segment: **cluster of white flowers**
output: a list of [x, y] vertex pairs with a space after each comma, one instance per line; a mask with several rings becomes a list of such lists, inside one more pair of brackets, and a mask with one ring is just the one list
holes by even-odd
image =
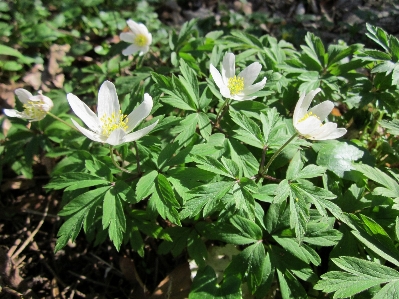
[[[76, 121], [72, 119], [73, 123], [80, 132], [93, 141], [116, 145], [137, 140], [151, 131], [158, 124], [156, 122], [136, 132], [130, 133], [138, 124], [150, 114], [153, 106], [152, 97], [146, 93], [142, 103], [128, 115], [122, 114], [115, 87], [111, 82], [106, 81], [101, 85], [98, 95], [97, 115], [84, 103], [71, 92], [66, 96], [73, 111], [86, 125], [90, 130], [79, 125]], [[231, 53], [226, 53], [223, 59], [221, 73], [210, 63], [210, 72], [223, 97], [239, 101], [253, 100], [257, 97], [255, 93], [263, 89], [266, 83], [266, 77], [254, 84], [262, 68], [261, 64], [257, 62], [251, 64], [236, 75], [235, 62], [235, 55]], [[293, 124], [299, 135], [312, 140], [323, 140], [339, 138], [347, 132], [345, 128], [337, 128], [337, 124], [332, 122], [322, 123], [334, 108], [334, 104], [330, 101], [325, 101], [308, 110], [314, 96], [322, 90], [319, 88], [306, 94], [301, 94], [293, 115]], [[14, 91], [23, 105], [24, 111], [20, 112], [13, 109], [3, 109], [6, 116], [23, 118], [32, 121], [38, 121], [44, 118], [53, 106], [52, 100], [41, 93], [35, 96], [25, 89], [19, 88]], [[120, 34], [120, 40], [133, 44], [121, 52], [124, 56], [137, 53], [141, 56], [148, 52], [152, 41], [152, 36], [145, 25], [129, 19], [126, 23], [132, 32], [124, 32]]]

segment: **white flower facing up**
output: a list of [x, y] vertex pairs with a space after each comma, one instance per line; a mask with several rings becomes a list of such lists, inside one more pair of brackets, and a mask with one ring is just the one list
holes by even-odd
[[331, 112], [335, 105], [330, 101], [325, 101], [308, 110], [311, 102], [317, 93], [322, 90], [318, 87], [317, 89], [309, 92], [308, 94], [302, 93], [298, 101], [293, 114], [293, 124], [297, 132], [302, 136], [308, 139], [315, 140], [325, 140], [338, 138], [346, 134], [346, 129], [342, 128], [337, 128], [337, 124], [333, 122], [322, 123]]
[[257, 97], [250, 95], [264, 88], [266, 81], [266, 76], [259, 82], [253, 85], [253, 83], [260, 73], [262, 67], [260, 63], [254, 62], [243, 70], [237, 75], [235, 73], [235, 55], [232, 53], [226, 53], [223, 59], [221, 73], [211, 64], [210, 69], [211, 74], [223, 97], [239, 101], [251, 100]]
[[84, 128], [72, 119], [73, 123], [77, 128], [82, 133], [91, 140], [109, 144], [113, 146], [119, 145], [123, 143], [134, 141], [149, 133], [156, 125], [158, 121], [140, 130], [130, 133], [139, 123], [149, 115], [153, 106], [152, 97], [146, 93], [143, 102], [127, 116], [121, 113], [120, 106], [114, 84], [106, 80], [101, 86], [98, 95], [98, 101], [97, 110], [98, 116], [84, 103], [76, 96], [71, 93], [67, 94], [67, 98], [70, 105], [75, 114], [85, 123], [90, 130]]
[[122, 51], [122, 54], [126, 56], [139, 52], [140, 57], [141, 56], [149, 51], [149, 47], [152, 42], [152, 35], [144, 24], [134, 22], [133, 20], [129, 19], [127, 23], [131, 31], [132, 32], [123, 32], [119, 35], [121, 40], [132, 44], [127, 48]]
[[30, 121], [38, 121], [42, 119], [46, 116], [47, 112], [49, 112], [53, 106], [52, 100], [46, 96], [44, 96], [40, 90], [37, 95], [33, 96], [30, 92], [21, 88], [15, 89], [15, 93], [20, 101], [23, 103], [24, 110], [21, 112], [14, 109], [4, 109], [4, 114], [10, 117], [16, 117], [26, 119]]

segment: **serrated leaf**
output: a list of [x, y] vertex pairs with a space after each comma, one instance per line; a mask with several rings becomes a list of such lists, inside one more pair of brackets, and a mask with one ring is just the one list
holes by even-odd
[[56, 252], [63, 248], [71, 238], [72, 241], [74, 241], [79, 233], [84, 221], [88, 215], [90, 210], [97, 207], [100, 203], [103, 198], [105, 193], [111, 188], [109, 187], [101, 187], [103, 188], [94, 189], [82, 194], [74, 199], [68, 204], [59, 213], [59, 215], [72, 215], [60, 228], [57, 234], [58, 239], [55, 248], [55, 252]]
[[194, 157], [193, 155], [193, 160], [198, 163], [200, 163], [196, 166], [207, 171], [218, 174], [234, 179], [236, 179], [236, 177], [232, 174], [231, 174], [229, 169], [228, 169], [221, 163], [216, 159], [212, 157], [209, 156], [205, 157], [197, 155], [195, 155]]
[[399, 186], [398, 182], [377, 168], [374, 168], [368, 165], [362, 164], [356, 164], [354, 167], [368, 178], [384, 186], [384, 188], [380, 187], [374, 189], [373, 194], [380, 195], [394, 198], [395, 200], [399, 200]]
[[152, 194], [155, 190], [155, 179], [157, 178], [158, 172], [154, 170], [141, 177], [136, 186], [136, 193], [137, 201], [139, 201], [147, 197]]
[[376, 222], [370, 218], [360, 214], [360, 219], [353, 215], [351, 215], [352, 219], [356, 221], [357, 225], [357, 230], [353, 230], [352, 233], [357, 239], [365, 245], [376, 254], [394, 264], [399, 267], [399, 251], [396, 247], [392, 240], [383, 228]]
[[126, 229], [126, 220], [121, 200], [119, 194], [112, 189], [110, 189], [105, 193], [103, 205], [103, 209], [102, 226], [104, 230], [108, 228], [109, 236], [115, 247], [119, 251], [121, 245], [123, 240], [123, 235]]
[[217, 206], [222, 198], [230, 191], [235, 182], [225, 182], [221, 181], [197, 187], [189, 192], [195, 195], [195, 197], [191, 198], [184, 204], [183, 209], [180, 213], [180, 218], [184, 219], [188, 217], [192, 218], [197, 216], [201, 211], [205, 207], [206, 208], [203, 213], [204, 218], [208, 216], [211, 211], [213, 211], [213, 208]]
[[75, 172], [71, 172], [64, 174], [60, 175], [55, 178], [48, 184], [44, 187], [47, 189], [60, 190], [70, 186], [69, 190], [73, 190], [105, 184], [110, 184], [110, 182], [100, 177], [92, 175], [87, 173]]
[[246, 116], [244, 114], [233, 111], [230, 111], [230, 114], [234, 122], [241, 127], [241, 130], [235, 130], [238, 136], [233, 136], [236, 138], [256, 147], [261, 148], [265, 145], [265, 142], [262, 135], [259, 127], [256, 123]]
[[314, 249], [313, 249], [309, 246], [305, 244], [301, 244], [301, 245], [295, 240], [291, 238], [284, 238], [277, 236], [274, 235], [273, 238], [277, 243], [281, 245], [284, 249], [290, 252], [290, 253], [306, 263], [311, 263], [317, 266], [321, 263], [321, 260], [319, 256]]
[[384, 283], [391, 282], [397, 283], [399, 280], [399, 272], [396, 271], [388, 267], [373, 262], [351, 257], [341, 256], [343, 257], [331, 259], [336, 265], [347, 272], [331, 271], [321, 276], [322, 279], [315, 285], [315, 289], [322, 290], [328, 293], [335, 291], [334, 298], [344, 298], [352, 296], [370, 288]]
[[231, 218], [230, 217], [230, 222], [238, 229], [241, 231], [243, 236], [249, 238], [251, 238], [255, 240], [261, 240], [262, 238], [262, 231], [260, 227], [254, 222], [241, 216], [237, 215]]

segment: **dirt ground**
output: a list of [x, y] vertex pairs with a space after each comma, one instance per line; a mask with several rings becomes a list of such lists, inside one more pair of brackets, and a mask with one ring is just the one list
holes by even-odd
[[[43, 187], [50, 180], [45, 166], [51, 167], [52, 160], [44, 157], [35, 157], [34, 179], [29, 180], [17, 176], [12, 170], [5, 167], [0, 187], [1, 194], [0, 205], [0, 298], [80, 298], [171, 298], [175, 299], [186, 298], [191, 285], [190, 272], [184, 255], [177, 258], [157, 255], [157, 240], [147, 239], [144, 259], [124, 245], [118, 253], [110, 241], [94, 247], [82, 233], [74, 244], [70, 243], [62, 250], [54, 254], [56, 234], [63, 220], [57, 216], [61, 196], [60, 192], [46, 193]], [[294, 43], [304, 41], [295, 39], [296, 32], [302, 36], [308, 31], [315, 32], [327, 43], [343, 40], [349, 43], [370, 43], [364, 34], [366, 22], [382, 27], [392, 34], [399, 35], [399, 1], [353, 0], [309, 0], [305, 1], [283, 0], [223, 1], [211, 0], [166, 0], [163, 5], [156, 8], [162, 22], [177, 27], [191, 18], [222, 20], [225, 9], [241, 13], [250, 19], [254, 13], [266, 15], [271, 21], [259, 25], [261, 31], [280, 38], [287, 32], [291, 32], [288, 38]]]

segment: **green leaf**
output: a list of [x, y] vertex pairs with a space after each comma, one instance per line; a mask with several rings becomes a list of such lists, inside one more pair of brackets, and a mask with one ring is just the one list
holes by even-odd
[[399, 120], [395, 119], [391, 120], [393, 121], [387, 121], [383, 120], [379, 121], [380, 125], [385, 128], [388, 129], [388, 133], [395, 135], [399, 135]]
[[248, 272], [248, 280], [251, 291], [253, 293], [255, 292], [258, 286], [260, 286], [263, 281], [263, 275], [266, 275], [270, 273], [265, 273], [264, 265], [266, 256], [264, 245], [260, 241], [249, 246], [242, 251], [238, 255], [234, 255], [231, 262], [226, 269], [224, 273], [224, 277], [238, 276], [242, 279]]
[[357, 230], [352, 230], [352, 234], [368, 248], [381, 257], [399, 267], [399, 251], [392, 240], [383, 228], [376, 222], [370, 218], [360, 214], [360, 219], [353, 215], [351, 215], [352, 219], [355, 221]]
[[301, 152], [299, 151], [298, 150], [290, 162], [289, 166], [287, 170], [286, 179], [292, 181], [290, 180], [294, 180], [297, 176], [299, 172], [303, 167], [304, 164], [303, 163], [301, 159]]
[[385, 187], [378, 187], [373, 190], [373, 194], [385, 196], [394, 198], [395, 200], [399, 200], [399, 186], [398, 182], [380, 170], [364, 164], [358, 164], [353, 167], [357, 170], [364, 174], [368, 178], [384, 186]]
[[197, 108], [199, 108], [198, 98], [199, 100], [199, 92], [197, 76], [193, 70], [187, 65], [183, 59], [180, 59], [180, 69], [183, 76], [179, 76], [179, 79], [182, 85], [184, 91], [187, 96], [188, 104], [189, 102], [190, 107], [199, 109]]
[[126, 229], [126, 220], [121, 200], [121, 198], [117, 192], [111, 188], [105, 193], [103, 205], [103, 209], [102, 226], [104, 230], [108, 228], [109, 236], [115, 247], [119, 251], [121, 245], [123, 240], [123, 235]]
[[199, 269], [194, 279], [189, 296], [189, 299], [241, 299], [241, 280], [234, 276], [226, 277], [224, 280], [222, 285], [217, 285], [217, 278], [214, 270], [210, 266], [206, 266]]
[[[64, 216], [71, 216], [60, 228], [57, 235], [58, 239], [55, 248], [55, 252], [56, 252], [63, 248], [71, 238], [72, 241], [74, 241], [79, 233], [82, 226], [91, 209], [95, 209], [99, 205], [105, 194], [111, 187], [100, 187], [102, 188], [94, 189], [82, 194], [75, 198], [62, 209], [59, 215]], [[91, 221], [93, 219], [88, 219]]]
[[271, 109], [269, 109], [265, 112], [267, 113], [263, 112], [260, 114], [260, 119], [262, 123], [262, 127], [263, 135], [265, 143], [270, 143], [269, 140], [273, 138], [271, 137], [276, 134], [279, 129], [285, 127], [284, 123], [281, 120], [281, 118], [278, 113], [276, 108], [274, 107]]
[[136, 186], [136, 191], [137, 201], [139, 201], [147, 197], [152, 194], [155, 190], [155, 179], [157, 178], [158, 172], [154, 170], [141, 177]]
[[382, 47], [387, 52], [389, 52], [389, 45], [388, 34], [382, 29], [376, 26], [370, 25], [371, 24], [366, 24], [367, 31], [366, 36], [367, 36]]
[[174, 139], [180, 144], [178, 145], [182, 145], [186, 146], [191, 143], [193, 137], [196, 131], [196, 129], [198, 121], [198, 113], [194, 113], [189, 115], [181, 121], [179, 126], [173, 129], [175, 130], [172, 131], [180, 132], [180, 134]]
[[[321, 276], [322, 280], [317, 283], [314, 288], [328, 293], [335, 292], [334, 298], [346, 298], [352, 296], [368, 289], [374, 286], [377, 286], [384, 283], [393, 283], [397, 285], [399, 278], [399, 272], [396, 271], [388, 267], [373, 262], [360, 259], [353, 257], [342, 256], [342, 257], [332, 259], [335, 264], [346, 272], [332, 271]], [[387, 292], [389, 289], [382, 290], [378, 291], [380, 292]], [[392, 297], [383, 297], [387, 299]], [[381, 299], [382, 293], [379, 296]]]
[[190, 193], [195, 195], [195, 197], [191, 198], [184, 204], [183, 209], [180, 213], [180, 218], [184, 219], [188, 217], [192, 218], [195, 217], [204, 209], [203, 214], [204, 219], [220, 204], [220, 200], [230, 191], [235, 182], [227, 182], [221, 181], [200, 186], [190, 191]]
[[251, 238], [255, 240], [261, 240], [262, 238], [262, 231], [260, 227], [254, 222], [241, 216], [237, 215], [233, 216], [235, 217], [230, 218], [230, 222], [238, 229], [239, 229], [244, 237]]
[[308, 297], [305, 290], [304, 289], [298, 280], [287, 270], [284, 271], [286, 272], [281, 272], [278, 268], [277, 270], [278, 278], [280, 286], [281, 294], [282, 298], [285, 299], [307, 299]]
[[87, 173], [75, 172], [71, 172], [60, 175], [53, 179], [50, 183], [45, 186], [45, 189], [52, 190], [59, 190], [68, 187], [69, 190], [75, 190], [83, 188], [106, 184], [109, 186], [110, 182], [99, 177]]
[[290, 253], [306, 263], [311, 263], [315, 265], [316, 266], [320, 265], [321, 261], [320, 257], [319, 256], [316, 251], [309, 246], [305, 244], [301, 244], [301, 245], [295, 240], [291, 238], [284, 238], [277, 236], [273, 235], [273, 239], [279, 244], [286, 250], [290, 252]]
[[333, 140], [322, 144], [317, 157], [317, 164], [325, 167], [335, 173], [339, 177], [343, 178], [345, 173], [353, 169], [352, 162], [359, 159], [363, 156], [363, 152], [356, 147], [347, 143]]
[[296, 197], [294, 198], [292, 192], [291, 193], [289, 204], [290, 214], [290, 227], [295, 230], [295, 232], [298, 242], [302, 242], [304, 235], [305, 235], [307, 222], [308, 222], [310, 217], [309, 214], [309, 207], [305, 199]]
[[198, 127], [200, 131], [201, 136], [207, 141], [208, 141], [210, 136], [212, 132], [212, 128], [211, 121], [207, 115], [205, 113], [201, 112], [199, 113], [198, 114]]
[[180, 220], [176, 209], [181, 207], [176, 199], [172, 188], [166, 177], [162, 174], [158, 174], [156, 182], [156, 191], [151, 198], [152, 203], [161, 216], [165, 219], [167, 218], [174, 223], [180, 225]]
[[231, 173], [231, 170], [229, 169], [223, 164], [216, 159], [212, 157], [208, 156], [204, 157], [203, 156], [195, 155], [194, 157], [193, 155], [193, 160], [198, 163], [200, 164], [196, 166], [207, 171], [218, 174], [234, 179], [236, 179], [235, 175]]
[[202, 239], [200, 235], [194, 230], [192, 230], [187, 240], [187, 250], [191, 258], [193, 258], [199, 267], [201, 267], [205, 265], [205, 260], [208, 256], [208, 252], [203, 240]]
[[249, 118], [243, 114], [235, 111], [229, 111], [230, 115], [235, 123], [242, 128], [239, 130], [233, 130], [238, 134], [234, 137], [242, 141], [258, 148], [262, 148], [266, 144], [261, 133], [259, 126], [253, 121]]

